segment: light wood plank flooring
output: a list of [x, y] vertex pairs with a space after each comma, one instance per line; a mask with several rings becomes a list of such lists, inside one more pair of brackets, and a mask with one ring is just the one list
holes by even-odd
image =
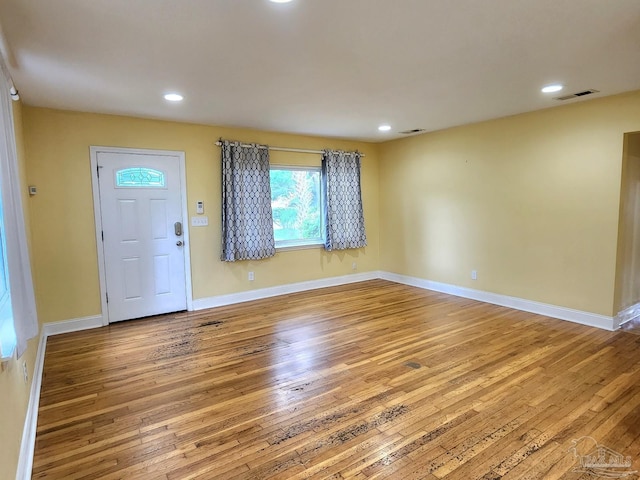
[[[579, 463], [571, 451], [572, 441], [587, 436], [633, 460], [632, 470], [640, 470], [640, 336], [622, 332], [614, 333], [500, 307], [378, 280], [196, 312], [163, 316], [117, 324], [104, 328], [52, 337], [48, 339], [38, 423], [33, 478], [64, 479], [300, 479], [304, 478], [403, 479], [556, 479], [599, 478], [573, 471]], [[577, 443], [579, 455], [588, 454], [588, 438]]]

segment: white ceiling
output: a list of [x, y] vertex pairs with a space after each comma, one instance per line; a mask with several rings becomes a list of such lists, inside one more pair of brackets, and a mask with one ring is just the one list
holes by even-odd
[[[640, 89], [640, 0], [297, 0], [287, 5], [261, 0], [0, 0], [0, 18], [12, 76], [25, 104], [73, 110], [119, 114], [191, 122], [378, 141], [399, 137], [400, 131], [416, 128], [434, 130], [569, 103], [552, 99], [561, 94], [541, 94], [540, 87], [556, 81], [567, 85], [561, 95], [592, 88], [601, 91], [589, 98]], [[186, 97], [182, 104], [170, 104], [161, 97], [167, 91], [178, 91]], [[392, 124], [392, 131], [386, 134], [376, 131], [380, 123]]]

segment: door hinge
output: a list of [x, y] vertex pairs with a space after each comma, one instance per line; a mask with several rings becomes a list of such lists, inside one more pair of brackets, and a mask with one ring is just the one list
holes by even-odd
[[106, 303], [109, 303], [108, 293], [105, 293], [106, 299]]
[[101, 231], [101, 236], [103, 243], [104, 241], [104, 231]]

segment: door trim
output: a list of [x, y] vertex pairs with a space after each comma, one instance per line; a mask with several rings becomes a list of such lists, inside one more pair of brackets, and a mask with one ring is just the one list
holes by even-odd
[[181, 151], [125, 148], [119, 147], [90, 146], [90, 157], [93, 197], [96, 241], [99, 279], [101, 304], [102, 322], [105, 326], [110, 323], [106, 297], [106, 278], [104, 245], [102, 241], [102, 225], [100, 201], [99, 182], [97, 171], [97, 159], [98, 153], [117, 153], [174, 157], [179, 163], [181, 196], [183, 223], [183, 238], [185, 243], [184, 254], [186, 305], [189, 312], [193, 310], [193, 297], [191, 275], [189, 226], [185, 166], [185, 153]]

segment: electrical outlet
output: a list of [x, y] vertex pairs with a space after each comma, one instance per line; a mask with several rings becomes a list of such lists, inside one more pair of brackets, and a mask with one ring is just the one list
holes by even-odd
[[358, 263], [354, 262], [352, 264], [352, 270], [355, 271], [357, 270], [357, 264]]
[[472, 270], [471, 273], [471, 279], [473, 280], [477, 280], [477, 272], [476, 270]]
[[23, 372], [24, 382], [27, 383], [28, 383], [28, 371], [26, 362], [22, 362]]
[[252, 272], [248, 272], [248, 280], [250, 281], [254, 281], [255, 279], [255, 277], [254, 272], [250, 271]]

